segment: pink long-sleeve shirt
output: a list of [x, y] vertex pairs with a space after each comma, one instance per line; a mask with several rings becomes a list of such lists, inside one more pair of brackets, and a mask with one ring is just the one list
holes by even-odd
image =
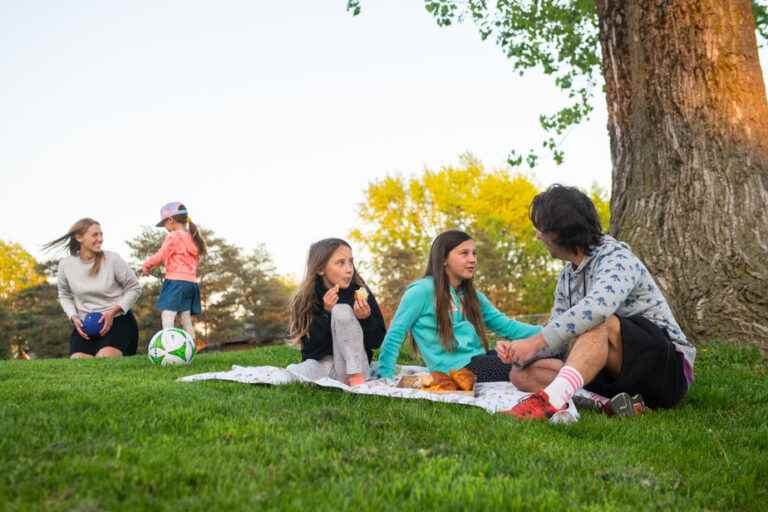
[[147, 259], [143, 264], [143, 270], [147, 271], [163, 263], [166, 279], [197, 282], [198, 255], [199, 251], [190, 233], [185, 230], [175, 230], [167, 234], [159, 251]]

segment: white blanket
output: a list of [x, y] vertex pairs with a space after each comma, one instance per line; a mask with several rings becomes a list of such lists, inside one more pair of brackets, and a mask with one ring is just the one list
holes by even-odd
[[[230, 371], [197, 374], [179, 378], [179, 382], [192, 382], [208, 380], [221, 380], [252, 384], [282, 385], [297, 382], [301, 382], [324, 387], [329, 387], [352, 393], [411, 399], [418, 399], [475, 406], [482, 408], [491, 414], [511, 408], [530, 394], [518, 390], [513, 384], [506, 382], [478, 383], [476, 387], [476, 396], [448, 393], [438, 394], [412, 389], [395, 387], [400, 377], [416, 373], [427, 372], [427, 368], [416, 366], [399, 366], [400, 371], [396, 379], [379, 379], [369, 380], [360, 386], [351, 387], [337, 380], [324, 376], [324, 372], [320, 365], [312, 365], [309, 360], [300, 365], [290, 365], [286, 368], [268, 366], [246, 367], [234, 365]], [[580, 416], [571, 400], [567, 413], [561, 413], [553, 417], [552, 422], [565, 423], [576, 421]]]

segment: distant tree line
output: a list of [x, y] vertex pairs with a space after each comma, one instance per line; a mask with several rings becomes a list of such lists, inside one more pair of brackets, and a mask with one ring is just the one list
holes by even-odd
[[[243, 338], [265, 341], [282, 339], [287, 336], [287, 303], [294, 285], [276, 273], [271, 258], [263, 246], [247, 252], [217, 236], [213, 231], [203, 229], [209, 248], [209, 254], [201, 260], [199, 270], [203, 308], [203, 314], [195, 319], [200, 338], [209, 343], [214, 343]], [[57, 259], [37, 264], [33, 258], [16, 244], [0, 243], [0, 347], [0, 357], [12, 356], [20, 350], [31, 353], [38, 357], [63, 357], [68, 355], [68, 336], [72, 326], [58, 304], [56, 282]], [[153, 308], [162, 284], [162, 271], [156, 268], [149, 277], [141, 279], [144, 289], [141, 297], [133, 309], [140, 327], [141, 334], [139, 351], [143, 351], [150, 336], [161, 328], [160, 314]], [[157, 229], [145, 228], [141, 233], [128, 242], [132, 265], [137, 269], [145, 258], [159, 249], [165, 233]], [[25, 268], [24, 274], [17, 271], [20, 266]]]

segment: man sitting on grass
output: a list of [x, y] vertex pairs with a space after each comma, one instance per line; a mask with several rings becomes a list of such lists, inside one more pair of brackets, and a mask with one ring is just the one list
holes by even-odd
[[519, 389], [535, 393], [505, 413], [524, 419], [547, 419], [565, 407], [576, 391], [583, 387], [590, 392], [596, 407], [617, 415], [634, 415], [644, 408], [643, 400], [650, 407], [671, 408], [681, 401], [693, 380], [693, 366], [696, 350], [681, 331], [666, 300], [646, 268], [625, 243], [603, 234], [597, 212], [590, 198], [576, 188], [554, 185], [535, 197], [530, 208], [530, 216], [537, 234], [552, 256], [567, 262], [558, 279], [551, 318], [541, 333], [520, 341], [498, 343], [497, 350], [503, 361], [520, 365], [510, 373], [510, 379]]

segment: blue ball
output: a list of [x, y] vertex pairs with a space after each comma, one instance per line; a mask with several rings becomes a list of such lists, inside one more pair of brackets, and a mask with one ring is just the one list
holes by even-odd
[[82, 323], [83, 331], [90, 337], [94, 337], [98, 336], [103, 326], [101, 322], [102, 314], [98, 312], [94, 312], [92, 313], [88, 313]]

